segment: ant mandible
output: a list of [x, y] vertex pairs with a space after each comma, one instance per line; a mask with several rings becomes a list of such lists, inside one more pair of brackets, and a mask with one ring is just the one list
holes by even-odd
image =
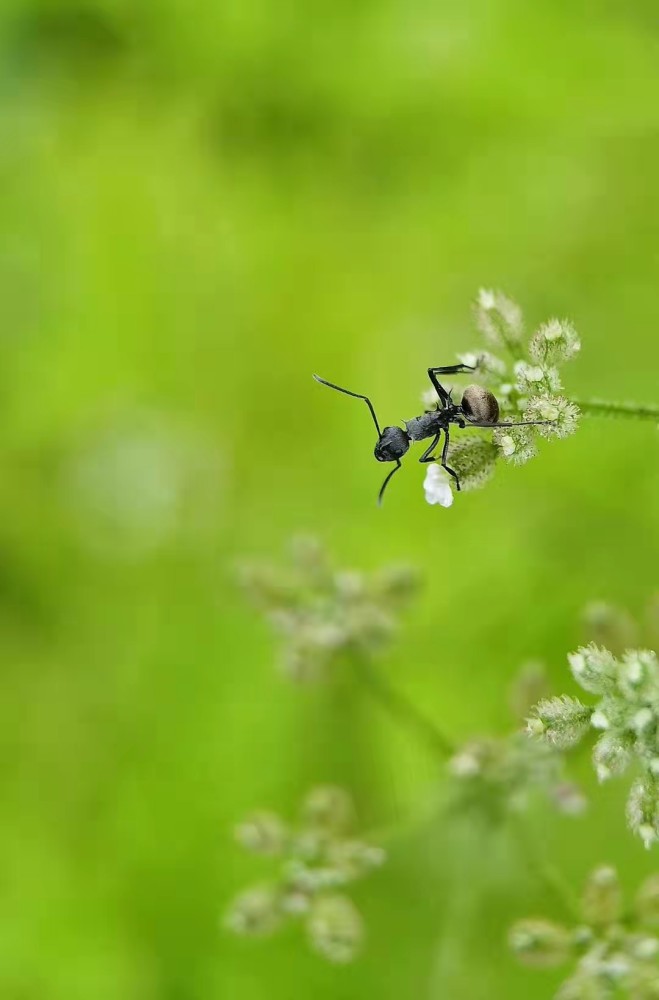
[[350, 391], [314, 375], [316, 381], [332, 389], [362, 400], [367, 404], [378, 434], [374, 455], [379, 462], [396, 462], [395, 466], [387, 475], [378, 494], [378, 504], [381, 504], [385, 490], [392, 477], [402, 465], [400, 460], [413, 442], [433, 438], [419, 460], [423, 464], [437, 461], [437, 456], [433, 452], [444, 432], [444, 440], [440, 460], [440, 464], [455, 481], [456, 490], [460, 491], [459, 475], [447, 465], [450, 440], [449, 426], [456, 423], [462, 430], [467, 426], [486, 428], [509, 427], [545, 424], [551, 421], [529, 421], [499, 422], [499, 404], [493, 393], [486, 388], [473, 384], [466, 387], [459, 405], [452, 400], [452, 390], [446, 391], [436, 376], [472, 372], [477, 368], [464, 364], [430, 368], [426, 371], [438, 397], [436, 409], [425, 412], [419, 416], [405, 422], [405, 429], [398, 426], [388, 426], [381, 430], [373, 405], [367, 396]]

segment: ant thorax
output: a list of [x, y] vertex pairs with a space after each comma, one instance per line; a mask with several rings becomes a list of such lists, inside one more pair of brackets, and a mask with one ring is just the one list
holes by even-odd
[[411, 441], [420, 441], [436, 435], [442, 429], [446, 427], [447, 410], [433, 410], [405, 422], [406, 431]]

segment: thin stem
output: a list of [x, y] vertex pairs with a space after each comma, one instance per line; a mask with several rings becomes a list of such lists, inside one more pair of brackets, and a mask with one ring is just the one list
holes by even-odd
[[529, 869], [543, 886], [548, 890], [571, 917], [580, 923], [581, 917], [579, 904], [572, 888], [557, 868], [539, 855], [533, 838], [527, 826], [517, 817], [512, 817], [512, 824], [520, 850], [525, 859]]
[[572, 399], [585, 415], [615, 418], [648, 419], [659, 423], [659, 406], [647, 405], [639, 405], [632, 403], [616, 403], [600, 400], [586, 400]]
[[437, 756], [445, 760], [454, 753], [454, 748], [450, 741], [430, 719], [417, 709], [415, 705], [389, 683], [367, 659], [356, 657], [352, 661], [355, 675], [367, 691], [388, 711], [391, 716], [401, 722], [423, 742], [430, 747]]

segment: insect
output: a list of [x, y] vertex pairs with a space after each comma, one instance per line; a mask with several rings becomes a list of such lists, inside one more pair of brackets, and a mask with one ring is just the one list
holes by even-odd
[[531, 421], [499, 422], [499, 404], [493, 393], [485, 388], [475, 384], [466, 387], [460, 403], [456, 404], [452, 398], [452, 391], [447, 391], [438, 379], [437, 375], [449, 375], [476, 371], [475, 367], [463, 364], [428, 368], [428, 376], [438, 396], [437, 407], [405, 422], [405, 428], [397, 426], [388, 426], [381, 430], [374, 408], [369, 398], [329, 382], [317, 375], [313, 376], [316, 381], [342, 393], [364, 401], [368, 407], [378, 434], [373, 456], [380, 462], [396, 462], [395, 466], [387, 475], [378, 493], [378, 504], [381, 504], [388, 483], [401, 466], [401, 459], [409, 449], [411, 443], [433, 438], [419, 460], [420, 464], [438, 461], [438, 456], [433, 453], [444, 432], [444, 439], [439, 463], [455, 481], [456, 491], [460, 490], [459, 476], [447, 463], [450, 441], [450, 424], [456, 424], [463, 429], [467, 426], [486, 428], [524, 426], [550, 423], [550, 421]]

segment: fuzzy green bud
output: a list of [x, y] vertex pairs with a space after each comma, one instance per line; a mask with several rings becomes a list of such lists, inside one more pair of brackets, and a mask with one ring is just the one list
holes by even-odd
[[584, 920], [591, 925], [606, 925], [614, 923], [620, 916], [622, 908], [622, 895], [619, 881], [615, 868], [608, 866], [600, 866], [591, 873], [585, 884], [582, 897], [582, 909]]
[[574, 357], [579, 353], [581, 346], [580, 339], [572, 324], [567, 320], [552, 319], [540, 326], [532, 338], [529, 345], [529, 355], [535, 363], [545, 365], [553, 365], [564, 362]]
[[631, 788], [627, 803], [627, 819], [630, 829], [641, 838], [645, 846], [648, 850], [659, 837], [659, 786], [656, 777], [650, 774], [636, 779]]
[[529, 735], [541, 737], [561, 750], [577, 745], [589, 728], [592, 710], [577, 699], [564, 695], [543, 700], [539, 702], [527, 724], [527, 731]]
[[230, 906], [226, 914], [224, 922], [227, 928], [237, 934], [253, 936], [266, 936], [274, 932], [280, 923], [279, 900], [279, 893], [276, 887], [265, 885], [250, 888], [238, 895]]
[[651, 876], [643, 882], [638, 892], [635, 903], [636, 912], [641, 923], [654, 927], [659, 928], [659, 873]]
[[585, 647], [580, 647], [576, 652], [569, 654], [568, 659], [573, 676], [579, 685], [589, 693], [598, 694], [605, 694], [614, 689], [617, 669], [617, 661], [611, 652], [592, 643]]
[[632, 761], [632, 747], [629, 739], [626, 735], [615, 732], [605, 732], [598, 740], [593, 749], [593, 762], [599, 781], [603, 782], [624, 772]]
[[487, 438], [475, 435], [470, 435], [461, 438], [451, 445], [449, 452], [449, 463], [459, 477], [462, 491], [472, 490], [482, 486], [493, 476], [498, 450], [494, 443]]
[[352, 961], [362, 945], [364, 934], [363, 922], [358, 910], [348, 898], [340, 895], [319, 897], [314, 903], [307, 921], [307, 930], [311, 945], [315, 951], [330, 961], [339, 964], [344, 964]]
[[339, 840], [329, 845], [328, 852], [329, 863], [342, 874], [347, 882], [359, 878], [382, 865], [386, 859], [386, 853], [382, 848], [355, 840]]
[[474, 310], [477, 327], [489, 343], [496, 348], [504, 348], [515, 351], [520, 343], [523, 332], [523, 321], [521, 309], [517, 304], [498, 291], [482, 289], [478, 294]]
[[286, 826], [276, 814], [266, 811], [260, 811], [252, 814], [237, 826], [235, 833], [236, 839], [243, 847], [253, 853], [273, 856], [281, 853], [285, 848], [288, 837], [288, 832]]
[[567, 959], [570, 949], [570, 934], [565, 928], [551, 921], [543, 919], [529, 919], [516, 922], [511, 929], [508, 938], [509, 946], [521, 963], [531, 967], [552, 967], [560, 965]]
[[303, 805], [303, 820], [311, 826], [324, 829], [332, 833], [341, 833], [350, 828], [354, 819], [354, 810], [352, 800], [349, 794], [341, 788], [329, 785], [316, 787], [308, 795]]

